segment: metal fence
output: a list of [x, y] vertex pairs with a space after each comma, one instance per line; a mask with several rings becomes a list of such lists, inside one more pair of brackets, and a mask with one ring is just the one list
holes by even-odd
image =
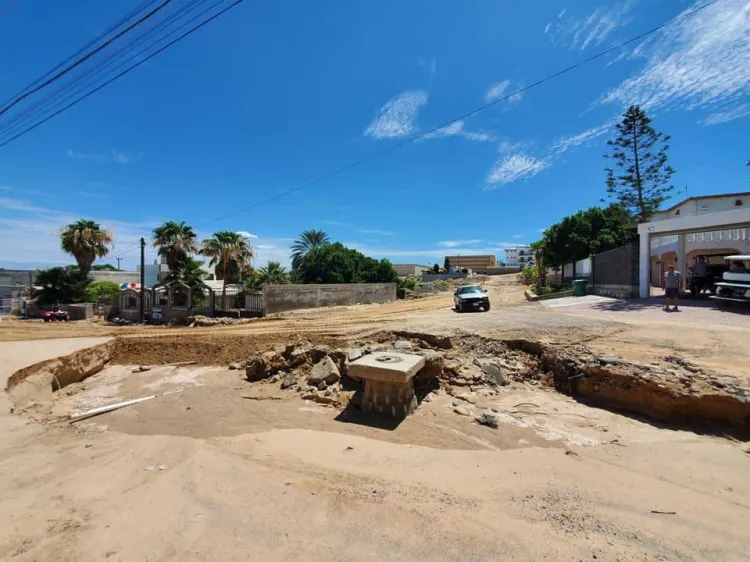
[[264, 315], [265, 311], [264, 300], [264, 296], [262, 291], [242, 290], [243, 291], [228, 292], [223, 299], [221, 293], [217, 292], [215, 297], [216, 301], [215, 311], [218, 316], [245, 317], [259, 317]]

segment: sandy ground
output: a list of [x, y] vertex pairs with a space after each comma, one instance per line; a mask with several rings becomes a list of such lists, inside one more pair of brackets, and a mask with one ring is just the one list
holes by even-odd
[[[55, 401], [56, 414], [117, 400], [178, 389], [183, 391], [76, 425], [41, 425], [10, 413], [5, 394], [0, 399], [0, 560], [404, 560], [746, 560], [750, 509], [750, 456], [747, 443], [661, 428], [610, 412], [587, 407], [548, 390], [517, 385], [477, 404], [498, 410], [501, 424], [496, 431], [453, 413], [451, 397], [442, 394], [395, 427], [373, 427], [343, 419], [338, 411], [292, 397], [282, 400], [247, 400], [247, 385], [236, 372], [217, 366], [160, 367], [135, 375], [129, 366], [112, 365]], [[292, 315], [231, 328], [191, 329], [111, 329], [96, 325], [2, 326], [0, 338], [118, 333], [123, 337], [155, 336], [176, 343], [183, 334], [205, 334], [214, 346], [277, 342], [305, 335], [363, 337], [382, 329], [465, 331], [506, 338], [533, 338], [562, 344], [585, 342], [602, 350], [641, 359], [678, 351], [713, 367], [746, 373], [748, 327], [707, 322], [675, 326], [671, 316], [663, 321], [597, 310], [553, 310], [523, 301], [518, 287], [499, 279], [491, 285], [492, 312], [460, 315], [450, 310], [451, 295], [379, 306], [349, 307]], [[19, 367], [101, 342], [102, 337], [0, 342], [0, 384]]]

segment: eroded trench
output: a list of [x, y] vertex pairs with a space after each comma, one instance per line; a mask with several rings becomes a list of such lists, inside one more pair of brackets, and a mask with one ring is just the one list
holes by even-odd
[[[460, 396], [468, 391], [491, 395], [501, 392], [503, 387], [517, 385], [553, 390], [589, 405], [638, 417], [653, 424], [722, 435], [728, 433], [743, 439], [750, 437], [750, 390], [732, 375], [717, 373], [700, 367], [678, 356], [668, 356], [658, 365], [599, 355], [584, 346], [562, 347], [526, 340], [497, 340], [466, 334], [452, 336], [400, 331], [382, 331], [364, 339], [345, 340], [325, 335], [307, 334], [288, 343], [237, 335], [116, 338], [109, 342], [21, 369], [12, 375], [6, 388], [18, 413], [25, 412], [53, 401], [57, 391], [85, 380], [110, 365], [171, 365], [182, 363], [201, 365], [222, 365], [243, 372], [248, 385], [272, 385], [306, 399], [344, 409], [358, 409], [362, 383], [348, 376], [348, 364], [362, 355], [381, 350], [399, 351], [425, 355], [425, 365], [415, 377], [415, 390], [420, 403], [438, 388], [453, 396]], [[311, 376], [314, 367], [323, 361], [335, 365], [338, 376], [321, 381]]]

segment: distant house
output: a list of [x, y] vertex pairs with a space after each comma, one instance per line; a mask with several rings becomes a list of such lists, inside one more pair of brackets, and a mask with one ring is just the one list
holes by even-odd
[[515, 247], [505, 248], [505, 262], [508, 267], [520, 267], [522, 269], [528, 265], [534, 265], [534, 251], [527, 245], [522, 244]]
[[445, 264], [448, 269], [455, 268], [458, 270], [467, 269], [473, 270], [474, 272], [482, 274], [486, 273], [488, 269], [496, 267], [497, 263], [496, 257], [493, 255], [458, 255], [456, 256], [446, 256], [445, 260]]
[[416, 264], [394, 264], [394, 268], [396, 272], [399, 277], [417, 276], [421, 276], [423, 272], [429, 269], [430, 267]]

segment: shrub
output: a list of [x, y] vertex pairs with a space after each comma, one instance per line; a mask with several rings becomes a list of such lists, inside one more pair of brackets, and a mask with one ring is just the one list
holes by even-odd
[[421, 283], [419, 278], [415, 276], [410, 276], [403, 279], [398, 279], [398, 287], [406, 289], [410, 291], [417, 291], [420, 287]]
[[84, 297], [86, 302], [106, 304], [111, 304], [115, 302], [120, 291], [120, 287], [117, 283], [110, 281], [94, 281], [84, 290]]

